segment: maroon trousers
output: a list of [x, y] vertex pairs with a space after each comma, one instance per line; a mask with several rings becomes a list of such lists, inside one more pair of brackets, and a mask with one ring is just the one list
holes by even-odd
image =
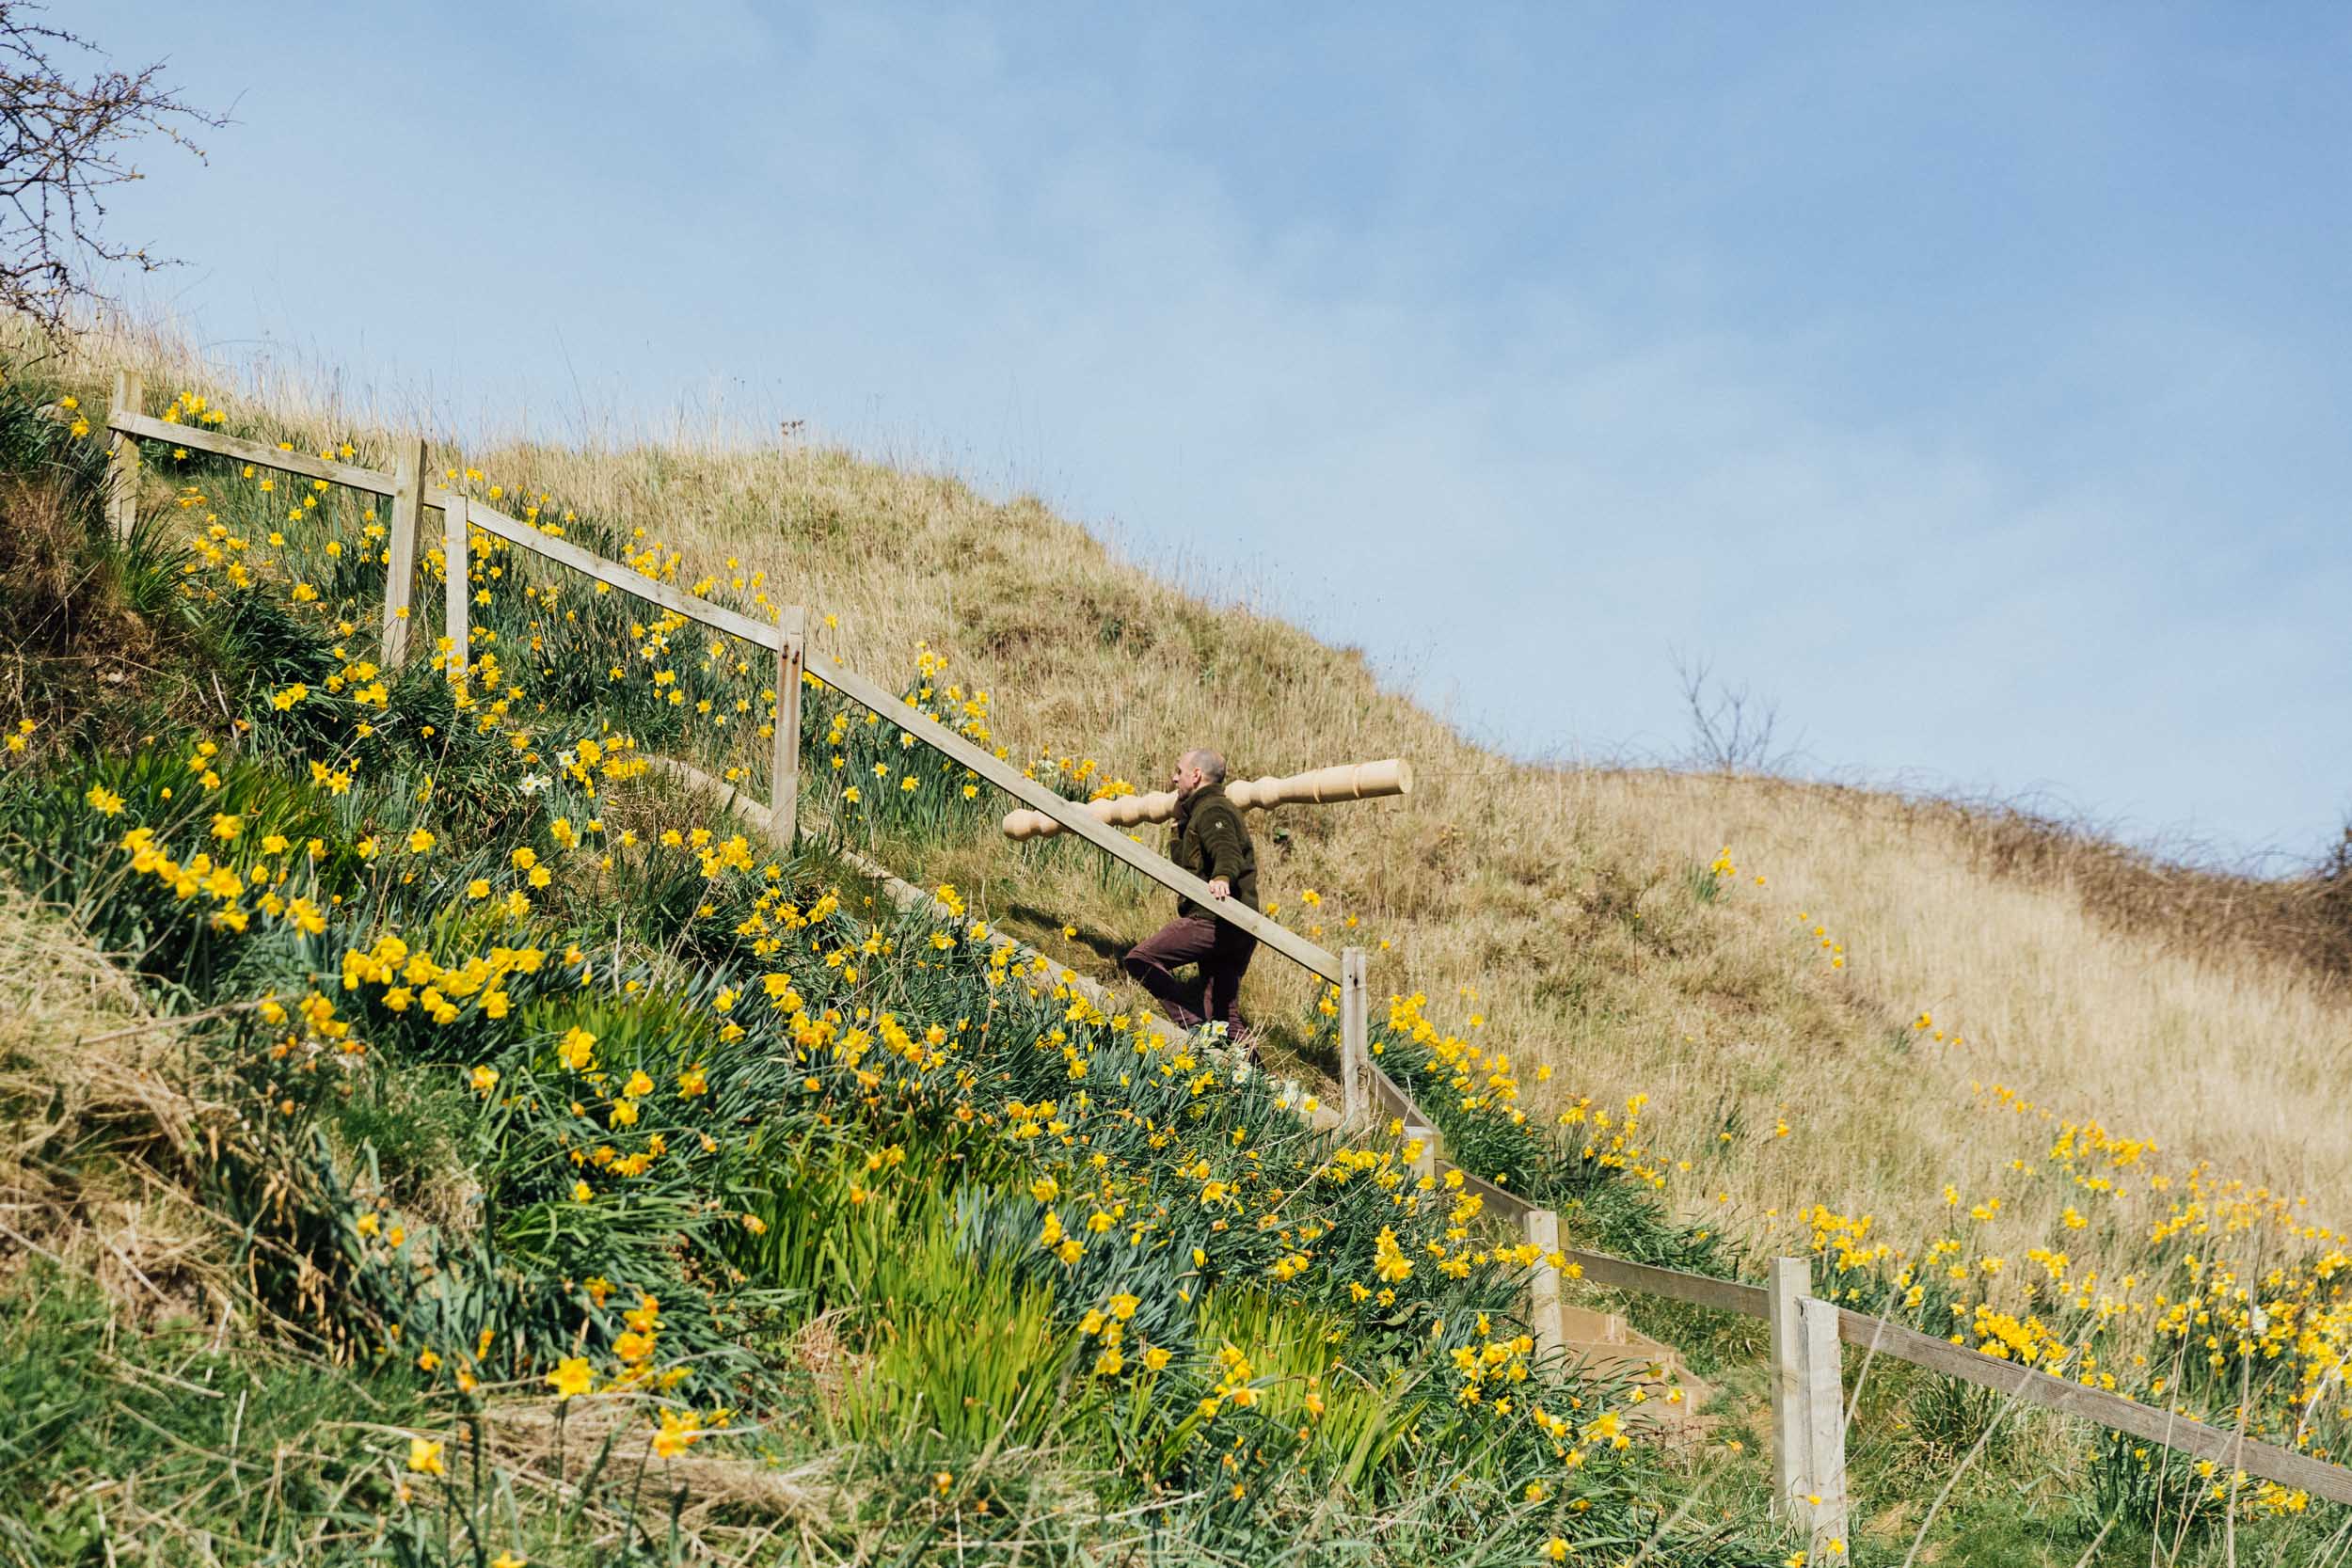
[[[1179, 917], [1129, 952], [1121, 967], [1164, 1006], [1171, 1022], [1187, 1029], [1206, 1021], [1239, 1026], [1236, 1004], [1240, 987], [1257, 944], [1255, 937], [1205, 913]], [[1197, 978], [1178, 980], [1173, 970], [1187, 964], [1199, 965]]]

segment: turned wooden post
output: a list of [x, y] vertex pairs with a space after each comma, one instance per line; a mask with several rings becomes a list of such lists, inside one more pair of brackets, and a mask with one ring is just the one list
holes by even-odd
[[[119, 431], [111, 435], [105, 506], [111, 529], [118, 543], [128, 544], [135, 528], [137, 480], [140, 453], [137, 438]], [[143, 383], [138, 372], [117, 371], [109, 413], [142, 413]]]
[[801, 606], [787, 606], [778, 611], [779, 642], [772, 743], [771, 831], [789, 850], [797, 842], [797, 812], [802, 698], [805, 654], [804, 645], [805, 611]]
[[383, 665], [395, 672], [405, 665], [408, 651], [412, 593], [422, 507], [424, 443], [421, 437], [401, 442], [395, 451], [394, 488], [388, 523], [389, 531], [381, 653]]
[[469, 665], [469, 528], [467, 498], [452, 492], [444, 508], [445, 596], [445, 634], [452, 644], [445, 673], [453, 681], [463, 681]]
[[[1225, 787], [1229, 800], [1239, 810], [1263, 810], [1288, 803], [1322, 804], [1408, 795], [1414, 786], [1410, 762], [1396, 757], [1375, 761], [1338, 765], [1286, 777], [1230, 780]], [[1172, 790], [1097, 800], [1081, 808], [1103, 823], [1122, 828], [1173, 819], [1179, 800]], [[1062, 824], [1040, 811], [1022, 808], [1003, 818], [1003, 832], [1015, 840], [1053, 836], [1064, 831]]]

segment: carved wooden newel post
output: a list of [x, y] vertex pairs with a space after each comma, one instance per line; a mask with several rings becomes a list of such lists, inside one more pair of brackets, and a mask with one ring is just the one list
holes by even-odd
[[[1226, 786], [1228, 799], [1239, 810], [1264, 810], [1285, 804], [1328, 804], [1410, 795], [1414, 779], [1409, 762], [1393, 757], [1378, 761], [1339, 765], [1286, 777], [1230, 780]], [[1092, 800], [1081, 808], [1103, 823], [1119, 828], [1172, 820], [1179, 801], [1172, 790]], [[1019, 809], [1006, 816], [1002, 824], [1005, 834], [1017, 840], [1054, 836], [1065, 831], [1062, 823], [1036, 809]]]
[[797, 843], [797, 812], [800, 737], [804, 662], [805, 612], [802, 606], [787, 606], [778, 611], [779, 642], [772, 746], [772, 776], [770, 826], [774, 836], [789, 849]]

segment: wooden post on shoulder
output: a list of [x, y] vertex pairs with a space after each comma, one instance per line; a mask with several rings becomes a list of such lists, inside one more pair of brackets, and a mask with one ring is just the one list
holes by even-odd
[[1368, 963], [1366, 952], [1358, 946], [1343, 949], [1339, 1009], [1341, 1039], [1342, 1117], [1344, 1128], [1359, 1129], [1366, 1123], [1369, 1115]]
[[1845, 1418], [1838, 1308], [1834, 1303], [1808, 1295], [1800, 1299], [1801, 1335], [1804, 1355], [1804, 1410], [1806, 1459], [1808, 1473], [1807, 1513], [1812, 1535], [1812, 1560], [1833, 1560], [1832, 1541], [1843, 1544], [1849, 1540], [1845, 1450]]
[[1529, 1279], [1529, 1319], [1539, 1354], [1547, 1354], [1564, 1348], [1565, 1341], [1563, 1325], [1560, 1274], [1551, 1259], [1560, 1250], [1558, 1213], [1549, 1210], [1529, 1210], [1523, 1217], [1525, 1241], [1543, 1254], [1534, 1264]]
[[772, 742], [771, 832], [788, 849], [796, 845], [800, 737], [804, 662], [805, 611], [801, 606], [787, 606], [778, 612], [779, 644]]
[[407, 657], [412, 594], [422, 506], [424, 443], [421, 438], [409, 438], [397, 445], [394, 460], [394, 492], [391, 499], [381, 654], [383, 666], [395, 672], [404, 666]]
[[[116, 542], [127, 545], [135, 528], [137, 480], [140, 453], [137, 439], [119, 431], [110, 437], [106, 512]], [[109, 412], [143, 412], [143, 378], [135, 372], [117, 371]]]
[[451, 492], [444, 512], [445, 616], [444, 634], [452, 645], [445, 670], [451, 681], [464, 681], [469, 663], [469, 615], [470, 579], [469, 561], [469, 517], [467, 498]]
[[1777, 1257], [1771, 1262], [1767, 1300], [1768, 1335], [1772, 1361], [1771, 1400], [1773, 1443], [1773, 1508], [1784, 1519], [1805, 1520], [1810, 1513], [1804, 1497], [1813, 1490], [1810, 1480], [1810, 1435], [1806, 1420], [1806, 1347], [1802, 1304], [1809, 1291], [1810, 1267], [1807, 1259]]

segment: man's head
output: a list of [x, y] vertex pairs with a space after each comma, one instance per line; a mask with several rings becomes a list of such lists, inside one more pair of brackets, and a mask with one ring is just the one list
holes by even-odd
[[1201, 789], [1223, 783], [1226, 775], [1226, 764], [1221, 754], [1213, 750], [1202, 748], [1185, 752], [1178, 759], [1170, 785], [1181, 799], [1188, 799]]

